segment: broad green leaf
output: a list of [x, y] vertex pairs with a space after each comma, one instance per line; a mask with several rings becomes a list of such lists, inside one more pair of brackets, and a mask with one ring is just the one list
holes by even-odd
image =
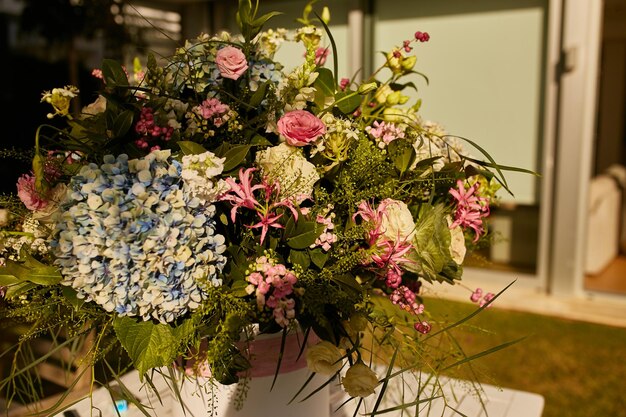
[[150, 321], [140, 321], [126, 316], [115, 318], [113, 325], [118, 339], [131, 358], [134, 366], [138, 371], [141, 377], [149, 370], [153, 368], [170, 365], [176, 358], [178, 347], [178, 342], [174, 335], [171, 327], [164, 324], [156, 324]]
[[37, 285], [30, 282], [20, 282], [20, 283], [12, 285], [7, 288], [5, 296], [7, 299], [14, 298], [36, 287]]
[[330, 96], [334, 95], [335, 91], [335, 81], [332, 73], [329, 69], [323, 68], [318, 68], [317, 70], [318, 76], [314, 83], [314, 87], [319, 90], [326, 96]]
[[11, 275], [17, 278], [21, 282], [29, 282], [40, 285], [54, 285], [59, 283], [63, 279], [56, 267], [46, 266], [38, 262], [39, 265], [35, 266], [27, 266], [27, 263], [21, 264], [11, 260], [7, 260], [6, 265], [3, 269], [4, 273], [3, 275]]
[[315, 89], [315, 94], [314, 101], [317, 106], [321, 109], [326, 108], [326, 99], [329, 97], [333, 97], [335, 93], [335, 81], [331, 72], [331, 71], [325, 68], [320, 68], [316, 71], [318, 72], [318, 76], [315, 81], [314, 85]]
[[324, 252], [321, 248], [315, 248], [317, 249], [309, 250], [309, 252], [311, 260], [318, 268], [322, 269], [327, 261], [329, 256], [328, 252]]
[[449, 249], [451, 240], [451, 236], [446, 219], [444, 206], [440, 204], [435, 206], [431, 206], [427, 205], [423, 206], [416, 221], [415, 235], [413, 239], [415, 250], [410, 252], [407, 257], [413, 261], [405, 264], [406, 269], [420, 274], [425, 279], [429, 281], [450, 282], [454, 279], [458, 279], [461, 270], [452, 266], [453, 262]]
[[289, 260], [292, 264], [296, 264], [301, 266], [305, 270], [310, 266], [311, 260], [307, 251], [303, 250], [291, 250], [289, 256]]
[[83, 299], [78, 298], [77, 293], [72, 287], [64, 286], [62, 288], [62, 292], [64, 296], [71, 305], [77, 310], [82, 307], [85, 302]]
[[239, 145], [233, 147], [227, 151], [224, 155], [226, 159], [224, 165], [224, 172], [228, 172], [234, 169], [242, 162], [243, 162], [251, 147], [250, 145]]
[[335, 96], [335, 104], [338, 109], [343, 113], [347, 115], [351, 114], [360, 106], [362, 98], [361, 96], [351, 91], [345, 92], [338, 92]]
[[323, 230], [323, 226], [316, 222], [308, 221], [298, 221], [292, 236], [287, 237], [287, 243], [290, 248], [295, 249], [305, 249], [312, 245], [319, 236]]
[[364, 288], [360, 285], [352, 274], [340, 274], [338, 275], [334, 275], [332, 279], [336, 282], [343, 285], [345, 287], [351, 288], [357, 292], [361, 292]]
[[115, 119], [113, 123], [112, 131], [113, 133], [113, 137], [118, 138], [123, 137], [128, 132], [132, 125], [134, 117], [134, 113], [130, 110], [126, 110], [119, 114]]
[[201, 154], [207, 152], [207, 150], [201, 145], [195, 142], [189, 141], [179, 141], [178, 144], [180, 148], [182, 153], [185, 155], [192, 155]]
[[[21, 282], [18, 278], [13, 275], [11, 275], [3, 274], [4, 275], [0, 275], [0, 286], [10, 286], [18, 283]], [[3, 272], [4, 268], [0, 268], [0, 274], [4, 273]]]
[[231, 292], [234, 296], [239, 297], [244, 297], [250, 294], [245, 290], [248, 285], [248, 282], [247, 282], [242, 279], [237, 279], [239, 280], [234, 281], [232, 285], [231, 286]]
[[123, 68], [120, 63], [114, 60], [109, 59], [105, 59], [102, 64], [102, 71], [104, 80], [108, 87], [125, 86], [129, 85], [127, 76]]

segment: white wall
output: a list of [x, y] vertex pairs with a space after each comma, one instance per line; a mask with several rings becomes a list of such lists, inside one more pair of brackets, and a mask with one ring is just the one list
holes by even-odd
[[[497, 2], [486, 0], [470, 2], [462, 0], [433, 1], [429, 0], [395, 0], [391, 8], [387, 0], [376, 0], [375, 51], [387, 50], [411, 38], [416, 30], [429, 32], [431, 38], [428, 43], [419, 44], [414, 50], [418, 58], [416, 69], [430, 77], [430, 86], [419, 80], [420, 91], [416, 94], [423, 99], [422, 114], [425, 118], [441, 122], [450, 133], [466, 137], [479, 143], [501, 164], [517, 166], [538, 171], [542, 137], [543, 83], [547, 0], [502, 0]], [[515, 195], [514, 201], [523, 204], [537, 204], [537, 179], [531, 175], [509, 173], [506, 177]], [[378, 54], [376, 64], [384, 63], [382, 55]], [[503, 193], [503, 198], [508, 200], [512, 198]]]

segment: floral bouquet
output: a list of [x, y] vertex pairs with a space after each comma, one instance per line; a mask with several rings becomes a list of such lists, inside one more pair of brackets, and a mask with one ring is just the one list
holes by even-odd
[[[19, 177], [16, 196], [3, 196], [1, 307], [3, 321], [23, 328], [10, 372], [1, 385], [8, 398], [22, 399], [37, 395], [36, 384], [25, 384], [32, 389], [18, 389], [17, 379], [38, 380], [19, 366], [28, 360], [25, 347], [32, 338], [52, 333], [53, 347], [67, 346], [95, 333], [83, 358], [90, 365], [106, 363], [106, 375], [127, 370], [130, 365], [146, 376], [153, 370], [193, 363], [209, 368], [212, 379], [225, 385], [237, 382], [251, 365], [239, 341], [254, 325], [260, 333], [287, 333], [299, 328], [305, 338], [319, 340], [306, 354], [310, 371], [336, 376], [349, 396], [367, 397], [393, 376], [376, 374], [371, 362], [377, 353], [422, 352], [439, 321], [429, 313], [419, 294], [423, 282], [454, 285], [460, 282], [465, 251], [488, 237], [486, 222], [498, 188], [507, 186], [500, 168], [476, 143], [468, 142], [483, 155], [486, 162], [465, 152], [460, 139], [446, 134], [440, 126], [419, 117], [420, 101], [410, 106], [404, 90], [414, 88], [416, 58], [411, 51], [430, 38], [420, 31], [387, 54], [384, 66], [362, 82], [342, 77], [324, 66], [328, 53], [337, 54], [324, 18], [311, 19], [309, 6], [294, 37], [306, 50], [302, 63], [288, 73], [273, 57], [288, 31], [261, 29], [274, 13], [258, 17], [250, 0], [240, 0], [237, 19], [242, 35], [202, 35], [178, 48], [169, 60], [160, 62], [150, 55], [144, 68], [138, 61], [132, 73], [109, 59], [93, 74], [102, 79], [102, 89], [93, 103], [72, 115], [69, 104], [79, 91], [73, 85], [43, 93], [42, 101], [53, 106], [48, 118], [62, 118], [62, 127], [43, 125], [37, 131], [31, 171]], [[426, 359], [403, 370], [438, 372], [442, 361]], [[472, 299], [482, 305], [490, 303], [494, 294], [472, 293]], [[332, 45], [322, 45], [325, 30]]]

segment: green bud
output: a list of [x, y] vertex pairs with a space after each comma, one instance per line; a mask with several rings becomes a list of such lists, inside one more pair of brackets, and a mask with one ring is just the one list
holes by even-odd
[[386, 99], [386, 103], [388, 106], [392, 106], [397, 104], [400, 102], [401, 94], [399, 91], [393, 91], [395, 92], [389, 94]]
[[326, 6], [324, 6], [321, 16], [321, 20], [327, 25], [329, 24], [331, 17], [329, 8]]
[[405, 57], [401, 62], [401, 66], [404, 71], [408, 72], [412, 70], [416, 63], [417, 58], [414, 56], [408, 56], [410, 57]]
[[370, 82], [372, 83], [367, 83], [359, 85], [358, 89], [358, 93], [363, 95], [368, 93], [377, 89], [377, 83], [375, 82]]

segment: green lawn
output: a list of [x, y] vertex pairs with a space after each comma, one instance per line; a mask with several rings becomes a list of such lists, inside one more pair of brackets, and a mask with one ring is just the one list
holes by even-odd
[[[473, 318], [457, 336], [470, 355], [505, 342], [527, 336], [524, 341], [475, 361], [482, 382], [542, 394], [545, 399], [544, 417], [626, 417], [626, 329], [561, 319], [546, 316], [498, 309], [496, 305]], [[453, 321], [464, 317], [477, 309], [473, 304], [427, 299], [425, 304], [434, 315], [445, 314]]]

